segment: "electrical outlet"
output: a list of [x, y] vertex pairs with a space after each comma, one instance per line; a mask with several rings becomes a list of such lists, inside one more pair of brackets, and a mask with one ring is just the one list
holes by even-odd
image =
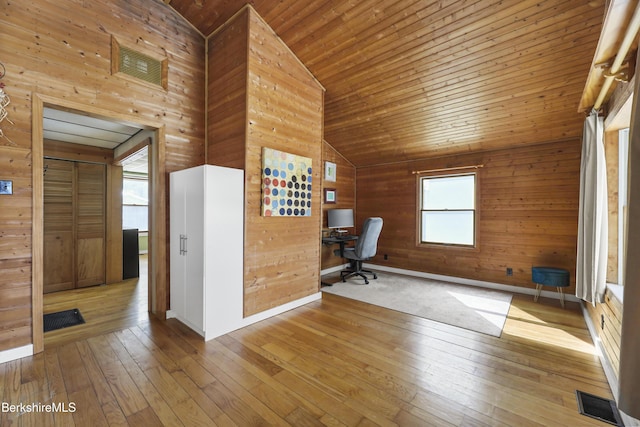
[[12, 184], [12, 180], [0, 180], [0, 194], [9, 195], [13, 194]]
[[509, 267], [507, 267], [506, 270], [506, 275], [509, 276], [513, 276], [513, 269]]

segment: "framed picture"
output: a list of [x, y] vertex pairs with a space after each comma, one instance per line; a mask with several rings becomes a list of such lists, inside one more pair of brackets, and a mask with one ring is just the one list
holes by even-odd
[[324, 191], [324, 203], [328, 204], [332, 204], [336, 203], [337, 197], [336, 193], [336, 189], [329, 188], [325, 188]]
[[312, 186], [312, 159], [273, 149], [263, 147], [262, 154], [262, 206], [261, 215], [267, 217], [300, 217], [311, 216]]
[[331, 162], [325, 161], [325, 178], [324, 176], [325, 181], [329, 181], [334, 182], [336, 181], [336, 164]]

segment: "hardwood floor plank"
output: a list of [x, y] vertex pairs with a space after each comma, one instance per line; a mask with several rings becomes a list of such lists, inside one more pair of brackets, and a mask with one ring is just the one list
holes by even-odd
[[325, 425], [322, 422], [307, 412], [302, 408], [297, 408], [289, 414], [286, 418], [286, 422], [290, 425], [295, 426], [305, 426], [314, 427], [312, 426], [321, 427]]
[[215, 382], [205, 387], [204, 392], [211, 400], [227, 414], [232, 421], [238, 425], [258, 425], [266, 423], [264, 419], [248, 405], [236, 396], [227, 388], [219, 382]]
[[241, 343], [229, 336], [222, 336], [217, 340], [226, 347], [242, 358], [244, 362], [253, 365], [266, 373], [267, 375], [272, 376], [282, 371], [282, 368], [257, 352], [254, 351], [250, 348], [245, 346]]
[[160, 366], [171, 372], [179, 369], [178, 365], [160, 349], [155, 344], [146, 334], [137, 327], [131, 327], [131, 328], [121, 331], [115, 333], [115, 336], [121, 341], [123, 345], [142, 370], [145, 370], [153, 367]]
[[164, 400], [168, 403], [170, 407], [174, 408], [179, 404], [189, 399], [189, 395], [173, 378], [170, 373], [163, 369], [162, 367], [158, 366], [159, 367], [149, 368], [143, 372], [148, 379], [155, 387]]
[[432, 422], [428, 422], [423, 419], [404, 410], [399, 411], [394, 420], [397, 425], [404, 426], [417, 426], [415, 427], [424, 426], [433, 426], [438, 425], [445, 426], [443, 425], [452, 426], [452, 424], [443, 422], [440, 424], [436, 424]]
[[76, 344], [81, 357], [90, 380], [92, 384], [98, 400], [102, 406], [115, 401], [116, 399], [108, 384], [100, 367], [93, 354], [87, 341], [79, 341]]
[[208, 427], [212, 424], [211, 420], [204, 410], [192, 399], [188, 399], [182, 402], [181, 402], [174, 407], [174, 411], [178, 416], [185, 426], [194, 427]]
[[[39, 405], [44, 405], [48, 404], [49, 392], [49, 386], [45, 382], [38, 380], [34, 380], [21, 385], [20, 396], [20, 402], [31, 404], [35, 403]], [[19, 419], [20, 425], [25, 427], [30, 426], [38, 427], [47, 426], [53, 426], [54, 422], [53, 413], [38, 409], [34, 409], [34, 410], [22, 412]]]
[[127, 419], [119, 406], [115, 400], [109, 402], [102, 405], [102, 411], [110, 427], [128, 427], [129, 423]]
[[[261, 380], [228, 357], [226, 353], [230, 351], [216, 340], [213, 344], [218, 349], [216, 353], [217, 357], [213, 357], [209, 354], [206, 355], [207, 360], [212, 363], [205, 366], [216, 378], [218, 381], [207, 386], [204, 390], [220, 390], [220, 386], [226, 388], [233, 396], [232, 403], [234, 408], [244, 406], [251, 408], [251, 411], [271, 425], [286, 425], [281, 417], [276, 413], [267, 405], [257, 399], [252, 395], [251, 390], [262, 384]], [[208, 395], [213, 398], [211, 394]]]
[[220, 426], [227, 426], [236, 425], [223, 410], [204, 393], [204, 392], [188, 375], [181, 371], [171, 373], [174, 378], [189, 395], [205, 412], [211, 421]]
[[86, 370], [79, 352], [76, 343], [69, 343], [61, 346], [58, 350], [58, 358], [66, 392], [69, 396], [74, 393], [84, 391], [92, 388], [91, 381]]
[[[65, 386], [57, 351], [54, 350], [44, 351], [46, 376], [42, 379], [48, 383], [51, 402], [55, 404], [66, 403], [70, 402]], [[54, 420], [55, 427], [74, 426], [75, 424], [72, 413], [68, 412], [57, 412], [53, 414]]]
[[[119, 340], [113, 334], [106, 337], [111, 347], [121, 363], [138, 388], [140, 392], [148, 403], [155, 417], [150, 417], [159, 419], [162, 425], [167, 426], [179, 426], [183, 425], [167, 402], [163, 398], [155, 387], [149, 380]], [[135, 414], [131, 415], [131, 419], [136, 420], [141, 416], [144, 420], [151, 416], [149, 408], [146, 408]], [[134, 425], [147, 425], [145, 424], [131, 424]]]
[[207, 385], [216, 381], [215, 377], [208, 372], [203, 366], [198, 363], [191, 357], [186, 357], [178, 361], [178, 365], [179, 365], [183, 373], [187, 375], [192, 381], [196, 383], [199, 388], [203, 388], [207, 386]]
[[149, 407], [127, 417], [128, 424], [131, 426], [141, 426], [158, 427], [162, 427], [166, 425], [162, 421], [157, 415], [152, 408], [153, 407]]
[[70, 402], [74, 402], [79, 410], [73, 412], [73, 417], [75, 424], [79, 426], [108, 427], [108, 423], [95, 394], [92, 389], [87, 390], [81, 390], [70, 393], [69, 396]]
[[316, 384], [310, 383], [288, 370], [285, 370], [275, 376], [278, 381], [284, 386], [294, 391], [300, 399], [304, 399], [309, 401], [333, 417], [348, 425], [357, 425], [364, 419], [363, 415], [344, 404], [341, 400], [324, 390], [318, 388]]
[[[275, 379], [269, 372], [252, 365], [233, 353], [229, 351], [227, 354], [229, 358], [241, 364], [243, 368], [250, 372], [262, 381], [250, 388], [251, 393], [266, 404], [271, 409], [279, 415], [284, 418], [297, 407], [302, 407], [307, 412], [318, 418], [323, 416], [325, 412], [307, 400], [302, 399], [288, 388]], [[271, 353], [270, 359], [277, 364], [279, 359], [276, 354]], [[261, 347], [249, 346], [259, 352]]]
[[104, 376], [125, 416], [128, 416], [146, 408], [148, 404], [147, 402], [109, 344], [105, 336], [88, 339], [88, 344], [92, 351], [95, 358], [99, 364]]

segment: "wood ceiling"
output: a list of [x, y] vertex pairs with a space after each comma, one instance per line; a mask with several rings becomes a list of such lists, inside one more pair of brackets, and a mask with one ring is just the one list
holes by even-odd
[[[584, 1], [548, 0], [455, 0], [448, 1], [398, 0], [254, 0], [249, 2], [315, 76], [326, 89], [325, 120], [325, 140], [356, 166], [395, 162], [480, 150], [488, 150], [581, 137], [583, 117], [577, 110], [598, 41], [605, 12], [605, 0]], [[240, 0], [164, 0], [207, 37], [247, 2]]]

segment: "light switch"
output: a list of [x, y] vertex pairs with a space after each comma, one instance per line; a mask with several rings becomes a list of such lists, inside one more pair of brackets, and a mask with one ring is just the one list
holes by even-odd
[[13, 194], [12, 184], [12, 180], [0, 180], [0, 195], [9, 195]]

